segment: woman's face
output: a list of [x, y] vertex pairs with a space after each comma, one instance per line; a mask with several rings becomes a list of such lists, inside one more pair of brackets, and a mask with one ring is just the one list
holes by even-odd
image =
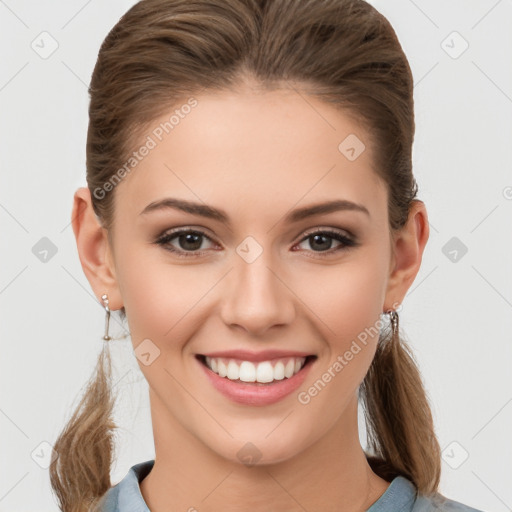
[[[190, 436], [218, 454], [233, 461], [243, 461], [245, 456], [263, 462], [282, 461], [299, 453], [336, 428], [345, 428], [349, 409], [352, 423], [358, 390], [375, 353], [382, 313], [403, 298], [388, 284], [394, 257], [388, 229], [387, 193], [383, 182], [374, 174], [371, 148], [365, 132], [345, 115], [317, 99], [289, 90], [262, 92], [246, 89], [238, 92], [199, 95], [184, 108], [177, 107], [157, 120], [140, 143], [148, 148], [138, 152], [137, 163], [115, 188], [115, 213], [111, 261], [126, 312], [134, 348], [141, 369], [149, 383], [155, 436], [164, 431]], [[222, 360], [232, 378], [216, 375], [199, 359], [223, 351], [248, 351]], [[287, 363], [294, 356], [308, 356], [307, 365], [288, 381], [277, 363], [281, 363], [285, 371], [295, 371], [294, 363]], [[238, 365], [228, 362], [238, 358], [244, 379], [251, 379], [254, 371], [262, 380], [276, 378], [272, 383], [234, 382]], [[351, 208], [329, 208], [308, 214], [312, 206], [343, 200], [360, 206]], [[187, 204], [187, 208], [165, 206], [165, 201]], [[178, 230], [195, 234], [174, 233], [162, 241], [162, 236]], [[174, 112], [173, 125], [165, 124]], [[270, 361], [259, 369], [258, 362]]]

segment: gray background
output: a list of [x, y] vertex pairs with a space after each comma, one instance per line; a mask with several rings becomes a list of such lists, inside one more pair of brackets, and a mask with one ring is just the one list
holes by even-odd
[[[512, 444], [510, 440], [512, 421], [511, 349], [512, 314], [512, 169], [512, 0], [373, 0], [373, 4], [390, 19], [407, 54], [414, 74], [417, 130], [414, 148], [415, 175], [428, 210], [431, 232], [420, 271], [402, 306], [401, 327], [416, 354], [432, 403], [437, 432], [444, 453], [440, 491], [448, 497], [486, 511], [506, 512], [512, 509]], [[85, 148], [88, 100], [87, 87], [102, 39], [134, 1], [65, 0], [49, 2], [0, 0], [0, 38], [2, 57], [0, 72], [0, 213], [2, 257], [0, 268], [1, 353], [0, 444], [0, 511], [57, 511], [46, 468], [51, 448], [92, 371], [101, 348], [104, 325], [104, 310], [94, 297], [81, 268], [70, 222], [73, 192], [85, 183]], [[113, 484], [123, 477], [131, 465], [154, 457], [147, 389], [127, 338], [113, 343], [116, 389], [120, 393], [115, 417], [119, 424], [117, 460], [112, 472]], [[114, 334], [123, 334], [123, 328], [114, 314]], [[45, 261], [40, 249], [51, 247]]]

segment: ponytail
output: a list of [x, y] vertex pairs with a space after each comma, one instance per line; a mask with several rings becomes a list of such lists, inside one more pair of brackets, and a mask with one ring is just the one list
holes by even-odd
[[441, 450], [436, 436], [430, 407], [417, 364], [409, 347], [400, 336], [397, 316], [396, 330], [385, 330], [384, 335], [380, 338], [374, 358], [360, 389], [360, 395], [365, 416], [367, 431], [368, 446], [372, 453], [368, 457], [368, 461], [373, 471], [386, 480], [391, 481], [396, 475], [402, 475], [413, 482], [421, 494], [428, 494], [436, 492], [440, 481], [441, 465]]
[[108, 343], [104, 343], [97, 362], [94, 379], [90, 379], [83, 397], [66, 426], [54, 444], [55, 456], [49, 468], [51, 485], [57, 497], [60, 510], [64, 512], [89, 512], [103, 494], [111, 487], [110, 472], [115, 447], [114, 432], [117, 427], [112, 420], [114, 401], [111, 392], [111, 362]]

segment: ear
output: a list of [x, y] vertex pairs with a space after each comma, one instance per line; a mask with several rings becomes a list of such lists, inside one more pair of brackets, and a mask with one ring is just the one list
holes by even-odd
[[115, 273], [115, 268], [111, 248], [108, 242], [107, 230], [103, 228], [97, 218], [92, 206], [90, 191], [87, 187], [81, 187], [75, 192], [74, 197], [71, 222], [77, 245], [80, 261], [84, 272], [100, 304], [104, 304], [100, 296], [107, 293], [109, 301], [109, 308], [113, 311], [119, 309], [123, 306], [119, 288]]
[[391, 259], [390, 272], [387, 286], [384, 306], [383, 311], [391, 309], [397, 309], [397, 304], [401, 304], [407, 292], [414, 280], [420, 268], [423, 252], [429, 237], [429, 224], [425, 204], [419, 200], [414, 200], [411, 206], [407, 222], [405, 226], [394, 236], [392, 249], [393, 255]]

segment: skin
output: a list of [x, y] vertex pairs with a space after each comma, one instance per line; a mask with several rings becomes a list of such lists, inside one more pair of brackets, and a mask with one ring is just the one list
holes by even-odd
[[[102, 293], [108, 293], [111, 311], [125, 306], [134, 349], [148, 337], [161, 353], [148, 367], [137, 360], [149, 386], [156, 459], [153, 471], [141, 482], [141, 493], [152, 512], [196, 510], [209, 511], [267, 511], [270, 502], [274, 510], [364, 511], [384, 493], [389, 484], [371, 471], [360, 443], [358, 431], [357, 392], [375, 353], [377, 336], [369, 337], [366, 346], [307, 404], [300, 404], [295, 392], [271, 406], [251, 406], [232, 402], [211, 386], [193, 354], [236, 348], [256, 351], [271, 348], [308, 351], [319, 356], [300, 390], [308, 390], [365, 329], [377, 325], [382, 313], [400, 304], [417, 274], [429, 233], [425, 203], [414, 201], [406, 227], [393, 236], [389, 236], [386, 187], [373, 170], [374, 161], [367, 133], [351, 118], [323, 102], [290, 89], [265, 92], [246, 85], [234, 91], [198, 95], [198, 105], [115, 187], [116, 203], [112, 247], [93, 213], [89, 189], [80, 187], [74, 195], [73, 226], [82, 267], [100, 303]], [[232, 222], [231, 229], [217, 221], [170, 209], [139, 216], [147, 204], [165, 197], [188, 199], [224, 209]], [[163, 233], [177, 227], [199, 229], [205, 233], [198, 257], [180, 258], [154, 242]], [[362, 204], [369, 210], [370, 216], [352, 210], [314, 216], [292, 224], [282, 220], [291, 209], [341, 197]], [[353, 234], [360, 245], [350, 248], [331, 238], [316, 243], [303, 233], [319, 228]], [[351, 162], [337, 149], [340, 142], [354, 132], [367, 146], [357, 159]], [[250, 264], [235, 252], [246, 236], [253, 236], [264, 252]], [[257, 447], [262, 456], [254, 466], [246, 466], [236, 454], [249, 441]], [[191, 254], [190, 245], [176, 237], [168, 245]], [[170, 118], [167, 111], [154, 125]]]

